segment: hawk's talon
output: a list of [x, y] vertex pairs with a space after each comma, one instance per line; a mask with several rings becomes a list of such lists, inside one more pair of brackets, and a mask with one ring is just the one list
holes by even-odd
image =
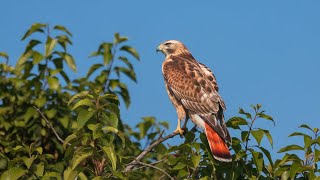
[[176, 127], [178, 128], [173, 132], [175, 133], [179, 132], [180, 136], [182, 136], [183, 135], [185, 131], [180, 127]]

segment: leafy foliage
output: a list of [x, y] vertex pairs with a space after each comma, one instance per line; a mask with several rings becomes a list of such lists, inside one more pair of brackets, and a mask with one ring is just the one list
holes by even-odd
[[[278, 153], [286, 153], [281, 159], [275, 159], [268, 149], [273, 147], [273, 138], [269, 130], [257, 127], [256, 122], [266, 120], [274, 124], [273, 118], [265, 113], [259, 104], [252, 106], [252, 111], [239, 110], [239, 116], [230, 118], [227, 122], [227, 126], [235, 131], [230, 148], [232, 153], [232, 163], [222, 163], [215, 160], [212, 156], [204, 133], [194, 128], [184, 134], [184, 142], [180, 144], [168, 144], [165, 140], [176, 136], [177, 134], [164, 135], [163, 129], [168, 129], [168, 123], [151, 116], [143, 117], [139, 123], [133, 127], [125, 123], [121, 118], [119, 107], [122, 101], [128, 109], [130, 105], [129, 90], [124, 82], [123, 77], [132, 82], [138, 82], [132, 61], [141, 59], [135, 49], [127, 44], [129, 39], [116, 32], [113, 42], [103, 42], [98, 47], [89, 57], [97, 59], [101, 63], [96, 63], [89, 67], [85, 77], [71, 79], [66, 72], [67, 68], [77, 71], [76, 61], [68, 50], [71, 43], [72, 34], [65, 26], [57, 25], [52, 28], [46, 24], [36, 23], [29, 28], [22, 38], [23, 42], [28, 40], [25, 50], [17, 61], [16, 65], [9, 65], [9, 56], [4, 52], [0, 52], [0, 58], [4, 60], [0, 65], [0, 179], [154, 179], [308, 179], [316, 179], [320, 172], [318, 166], [320, 154], [319, 148], [320, 144], [319, 129], [310, 127], [304, 124], [300, 126], [303, 131], [292, 133], [289, 137], [297, 136], [303, 138], [303, 143], [289, 145], [280, 149]], [[271, 145], [265, 148], [265, 144]], [[132, 165], [132, 169], [127, 168]]]

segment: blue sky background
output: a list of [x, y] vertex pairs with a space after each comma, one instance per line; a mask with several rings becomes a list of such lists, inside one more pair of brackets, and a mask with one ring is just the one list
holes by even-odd
[[[89, 66], [97, 61], [88, 58], [89, 54], [95, 50], [102, 41], [112, 41], [114, 32], [118, 32], [130, 38], [129, 44], [137, 49], [141, 57], [141, 62], [135, 63], [135, 68], [137, 72], [138, 84], [129, 83], [132, 100], [132, 105], [128, 111], [122, 107], [122, 116], [127, 123], [132, 124], [139, 122], [141, 117], [149, 115], [155, 116], [160, 120], [167, 120], [170, 124], [170, 131], [175, 130], [177, 117], [166, 93], [161, 72], [161, 64], [165, 56], [155, 53], [156, 46], [164, 40], [175, 39], [184, 42], [196, 59], [205, 64], [213, 70], [218, 80], [220, 92], [227, 106], [226, 119], [236, 115], [240, 106], [248, 110], [251, 104], [261, 103], [270, 115], [274, 117], [276, 124], [274, 128], [271, 122], [261, 121], [258, 125], [271, 131], [274, 139], [274, 154], [283, 146], [293, 143], [302, 143], [302, 139], [286, 138], [290, 133], [299, 130], [298, 126], [303, 123], [309, 124], [314, 127], [320, 127], [319, 95], [320, 89], [319, 79], [320, 75], [320, 1], [277, 1], [273, 0], [265, 1], [202, 1], [194, 2], [164, 0], [160, 1], [105, 1], [99, 0], [86, 3], [79, 1], [45, 1], [35, 0], [23, 1], [1, 1], [0, 22], [0, 50], [9, 53], [12, 65], [23, 51], [26, 44], [20, 40], [25, 31], [35, 22], [48, 23], [52, 26], [59, 24], [66, 26], [73, 34], [73, 45], [69, 50], [76, 60], [78, 72], [73, 74], [70, 70], [71, 77], [80, 77], [85, 75]], [[179, 142], [179, 136], [172, 141]]]

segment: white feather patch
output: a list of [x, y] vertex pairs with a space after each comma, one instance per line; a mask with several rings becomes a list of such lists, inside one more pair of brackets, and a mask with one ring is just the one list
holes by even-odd
[[204, 129], [205, 127], [205, 123], [204, 125], [205, 122], [204, 121], [199, 115], [195, 114], [191, 116], [193, 116], [191, 119], [191, 121], [195, 124], [196, 124], [197, 127]]

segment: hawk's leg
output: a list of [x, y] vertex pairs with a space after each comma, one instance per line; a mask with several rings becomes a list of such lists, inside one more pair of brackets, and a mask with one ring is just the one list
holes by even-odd
[[181, 121], [182, 120], [178, 119], [178, 124], [176, 130], [175, 129], [174, 133], [179, 132], [180, 135], [182, 136], [184, 132], [184, 130], [180, 127], [180, 123]]
[[186, 117], [185, 120], [184, 124], [182, 128], [184, 130], [188, 129], [187, 128], [187, 125], [188, 117]]

